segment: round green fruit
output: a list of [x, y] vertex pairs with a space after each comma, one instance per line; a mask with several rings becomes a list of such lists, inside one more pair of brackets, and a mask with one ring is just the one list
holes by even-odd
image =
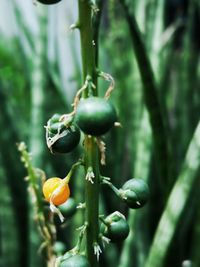
[[55, 4], [61, 1], [62, 0], [36, 0], [39, 2], [43, 4], [49, 5], [54, 4]]
[[61, 261], [60, 267], [90, 267], [90, 265], [86, 257], [82, 255], [74, 255], [76, 256], [72, 256], [63, 261]]
[[56, 241], [53, 247], [53, 249], [56, 254], [57, 255], [61, 255], [65, 252], [66, 248], [65, 244], [63, 243], [64, 242]]
[[115, 109], [111, 103], [102, 98], [96, 97], [92, 97], [85, 99], [81, 99], [81, 100], [78, 106], [76, 114], [76, 122], [80, 129], [86, 134], [94, 136], [99, 136], [104, 134], [108, 132], [114, 125], [117, 119], [117, 117]]
[[79, 144], [80, 138], [80, 132], [78, 128], [76, 126], [72, 125], [62, 132], [65, 133], [65, 135], [57, 140], [52, 146], [52, 152], [55, 153], [66, 153], [70, 152]]
[[101, 233], [105, 236], [110, 239], [111, 242], [118, 242], [122, 241], [126, 239], [130, 231], [129, 226], [123, 214], [122, 214], [118, 212], [115, 212], [106, 217], [106, 218], [102, 224], [101, 225]]
[[74, 124], [71, 121], [69, 125], [65, 125], [64, 121], [60, 121], [60, 119], [61, 115], [57, 114], [55, 114], [48, 120], [46, 130], [47, 143], [52, 153], [66, 153], [70, 152], [79, 144], [80, 138], [80, 131], [78, 127]]
[[76, 204], [74, 199], [73, 198], [69, 198], [65, 203], [59, 206], [59, 209], [66, 219], [67, 218], [72, 217], [76, 212], [77, 208], [76, 210]]
[[148, 200], [149, 196], [149, 188], [145, 181], [142, 179], [136, 178], [128, 180], [123, 186], [122, 189], [122, 193], [123, 199], [129, 207], [135, 209], [140, 208], [144, 206]]

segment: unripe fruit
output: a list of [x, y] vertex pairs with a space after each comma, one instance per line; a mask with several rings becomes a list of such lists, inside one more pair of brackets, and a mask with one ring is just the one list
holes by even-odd
[[55, 4], [61, 1], [62, 0], [36, 0], [39, 2], [43, 4], [49, 5], [54, 4]]
[[118, 242], [122, 241], [126, 239], [129, 233], [129, 226], [123, 214], [122, 214], [118, 212], [115, 212], [106, 217], [106, 218], [102, 224], [101, 225], [101, 233], [105, 236], [110, 239], [111, 242]]
[[70, 152], [79, 144], [80, 138], [80, 131], [78, 127], [74, 124], [70, 122], [70, 125], [65, 125], [64, 121], [59, 121], [61, 115], [57, 114], [54, 114], [48, 121], [46, 129], [46, 134], [48, 147], [49, 147], [52, 153], [66, 153]]
[[74, 255], [76, 256], [72, 256], [63, 261], [61, 261], [60, 267], [90, 267], [90, 265], [86, 257], [82, 255]]
[[123, 199], [129, 207], [135, 209], [143, 207], [146, 203], [149, 197], [149, 190], [148, 186], [144, 180], [142, 179], [141, 179], [136, 178], [128, 180], [123, 186], [121, 191]]
[[76, 208], [76, 204], [74, 199], [73, 198], [69, 198], [66, 202], [59, 206], [59, 209], [65, 218], [68, 218], [74, 215], [75, 214], [77, 209]]
[[78, 106], [75, 119], [77, 124], [82, 131], [86, 134], [94, 136], [99, 136], [104, 134], [108, 132], [114, 125], [117, 119], [117, 117], [115, 109], [111, 103], [102, 98], [96, 97], [90, 97], [86, 99], [81, 99]]

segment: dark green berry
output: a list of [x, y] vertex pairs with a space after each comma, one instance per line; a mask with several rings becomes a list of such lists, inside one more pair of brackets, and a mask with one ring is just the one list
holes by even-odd
[[105, 236], [110, 239], [111, 242], [118, 242], [122, 241], [126, 239], [130, 231], [129, 226], [125, 218], [122, 214], [118, 212], [115, 212], [106, 217], [106, 218], [102, 224], [101, 225], [101, 233]]
[[46, 129], [46, 135], [48, 147], [49, 147], [52, 153], [66, 153], [70, 152], [79, 144], [80, 138], [80, 131], [78, 127], [74, 124], [73, 125], [72, 120], [69, 120], [70, 123], [66, 126], [65, 122], [61, 121], [60, 120], [61, 115], [57, 114], [54, 114], [48, 121]]
[[74, 199], [73, 198], [69, 198], [65, 203], [59, 206], [59, 209], [66, 219], [67, 218], [68, 218], [74, 215], [75, 214], [77, 209], [76, 208], [76, 203]]
[[102, 135], [106, 133], [113, 127], [115, 122], [117, 121], [117, 117], [115, 109], [111, 103], [102, 98], [96, 97], [89, 97], [91, 98], [83, 99], [81, 100], [78, 106], [76, 114], [76, 122], [79, 127], [84, 133], [89, 135], [98, 136]]
[[61, 1], [62, 0], [36, 0], [39, 2], [43, 4], [49, 5], [54, 4], [55, 4]]
[[70, 152], [79, 144], [80, 138], [80, 132], [78, 128], [76, 126], [72, 125], [64, 131], [65, 135], [57, 140], [52, 146], [52, 152], [55, 153], [66, 153]]
[[149, 196], [149, 190], [148, 186], [144, 180], [142, 179], [135, 178], [129, 180], [123, 185], [122, 190], [122, 195], [123, 199], [129, 207], [135, 209], [140, 208], [145, 205], [148, 200]]
[[56, 122], [50, 125], [52, 126], [49, 128], [49, 131], [53, 134], [59, 133], [57, 132], [60, 131], [60, 132], [66, 129], [66, 126], [61, 122]]

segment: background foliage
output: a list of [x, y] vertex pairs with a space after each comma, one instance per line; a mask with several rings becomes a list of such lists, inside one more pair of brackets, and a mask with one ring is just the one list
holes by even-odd
[[[127, 215], [131, 228], [131, 232], [127, 240], [122, 244], [108, 246], [101, 259], [102, 265], [123, 267], [200, 266], [199, 248], [200, 244], [199, 181], [200, 147], [200, 127], [198, 123], [200, 115], [200, 42], [199, 34], [200, 5], [198, 0], [182, 0], [176, 1], [153, 0], [117, 1], [99, 1], [102, 13], [99, 34], [99, 68], [115, 77], [116, 87], [111, 98], [117, 108], [122, 128], [113, 130], [104, 137], [107, 147], [107, 166], [100, 171], [106, 176], [112, 177], [112, 181], [119, 187], [128, 179], [135, 177], [146, 179], [150, 187], [151, 196], [148, 204], [141, 210], [128, 212], [125, 208], [107, 188], [103, 187], [101, 197], [101, 210], [105, 215], [119, 209]], [[66, 156], [52, 156], [46, 147], [44, 126], [51, 115], [57, 112], [66, 113], [71, 110], [71, 105], [75, 92], [81, 87], [79, 37], [77, 32], [69, 30], [69, 26], [76, 21], [77, 13], [76, 1], [64, 0], [59, 4], [48, 8], [40, 5], [33, 5], [32, 1], [2, 0], [0, 6], [0, 122], [1, 129], [0, 140], [0, 180], [1, 184], [0, 235], [0, 266], [41, 266], [45, 265], [38, 253], [40, 239], [33, 218], [33, 213], [27, 192], [27, 184], [24, 180], [26, 173], [20, 161], [20, 155], [16, 147], [16, 142], [25, 141], [31, 153], [34, 165], [44, 170], [49, 177], [54, 176], [64, 177], [73, 162], [79, 158], [81, 146]], [[58, 240], [63, 241], [69, 250], [77, 241], [73, 230], [81, 224], [83, 214], [79, 212], [62, 227], [57, 221]], [[80, 171], [72, 181], [72, 194], [78, 204], [83, 200], [83, 178]], [[100, 95], [104, 94], [107, 84], [99, 80]]]

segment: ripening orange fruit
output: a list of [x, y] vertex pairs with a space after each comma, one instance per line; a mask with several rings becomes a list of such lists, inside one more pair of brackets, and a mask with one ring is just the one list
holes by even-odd
[[62, 204], [69, 198], [70, 194], [70, 190], [68, 184], [64, 183], [63, 184], [63, 179], [57, 177], [53, 177], [45, 181], [45, 182], [43, 185], [43, 193], [46, 200], [50, 202], [50, 200], [51, 200], [53, 204], [57, 206]]

